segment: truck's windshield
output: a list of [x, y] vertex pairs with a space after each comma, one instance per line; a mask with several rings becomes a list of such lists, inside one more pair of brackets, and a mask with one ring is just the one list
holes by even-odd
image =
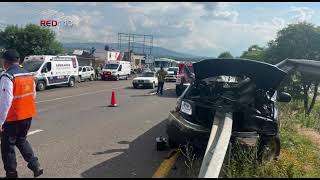
[[119, 64], [106, 64], [105, 67], [105, 69], [118, 69]]
[[39, 70], [41, 66], [44, 62], [45, 61], [40, 61], [36, 60], [38, 61], [34, 60], [30, 60], [32, 61], [26, 61], [23, 63], [23, 67], [30, 72], [35, 72]]

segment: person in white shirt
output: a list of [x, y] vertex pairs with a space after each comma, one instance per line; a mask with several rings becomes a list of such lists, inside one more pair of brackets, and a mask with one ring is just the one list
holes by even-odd
[[34, 80], [32, 75], [30, 73], [19, 66], [19, 54], [14, 50], [7, 50], [3, 55], [1, 59], [3, 61], [5, 72], [0, 77], [0, 100], [1, 104], [0, 109], [1, 143], [1, 152], [4, 168], [6, 172], [6, 177], [11, 178], [17, 178], [18, 174], [16, 170], [17, 166], [15, 150], [15, 145], [19, 150], [23, 157], [28, 163], [28, 168], [33, 171], [35, 178], [43, 174], [43, 169], [41, 169], [38, 160], [35, 156], [31, 146], [27, 140], [27, 135], [31, 125], [32, 119], [36, 115], [35, 98], [36, 93]]

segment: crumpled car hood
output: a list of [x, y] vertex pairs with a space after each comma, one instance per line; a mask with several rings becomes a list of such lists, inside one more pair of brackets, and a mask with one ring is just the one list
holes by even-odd
[[266, 63], [262, 62], [245, 59], [238, 59], [211, 59], [203, 60], [199, 62], [193, 64], [194, 71], [195, 75], [195, 82], [208, 78], [223, 75], [229, 76], [233, 76], [244, 75], [248, 77], [253, 80], [257, 87], [266, 89], [273, 88], [277, 88], [287, 73], [286, 72], [271, 64]]

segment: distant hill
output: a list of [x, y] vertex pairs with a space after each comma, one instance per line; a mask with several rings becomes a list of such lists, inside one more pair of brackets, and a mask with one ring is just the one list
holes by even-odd
[[[181, 60], [186, 58], [190, 59], [197, 58], [195, 59], [201, 58], [201, 57], [190, 54], [182, 53], [171, 50], [165, 48], [159, 47], [154, 46], [152, 49], [152, 53], [154, 57], [158, 58], [159, 57], [167, 57], [176, 58], [177, 60], [181, 59]], [[66, 49], [89, 49], [93, 47], [94, 47], [98, 50], [104, 49], [105, 45], [109, 45], [110, 49], [111, 48], [117, 49], [117, 43], [111, 43], [107, 44], [103, 43], [63, 43], [63, 47]], [[125, 50], [125, 48], [122, 48], [121, 51]], [[141, 46], [141, 44], [135, 44]]]

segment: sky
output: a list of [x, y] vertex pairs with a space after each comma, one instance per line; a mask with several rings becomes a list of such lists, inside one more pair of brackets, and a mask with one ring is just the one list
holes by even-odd
[[133, 33], [153, 35], [154, 39], [154, 46], [158, 46], [179, 52], [202, 56], [217, 56], [224, 51], [229, 51], [233, 56], [238, 56], [250, 46], [256, 44], [262, 46], [266, 46], [267, 42], [276, 38], [277, 31], [285, 27], [289, 24], [305, 21], [312, 23], [316, 25], [320, 25], [320, 3], [316, 2], [38, 2], [0, 2], [0, 28], [4, 28], [7, 24], [13, 24], [24, 25], [29, 23], [40, 24], [40, 20], [47, 19], [51, 19], [59, 21], [70, 21], [74, 25], [70, 26], [47, 27], [56, 32], [58, 40], [62, 42], [94, 42], [111, 43], [118, 42], [118, 33]]

